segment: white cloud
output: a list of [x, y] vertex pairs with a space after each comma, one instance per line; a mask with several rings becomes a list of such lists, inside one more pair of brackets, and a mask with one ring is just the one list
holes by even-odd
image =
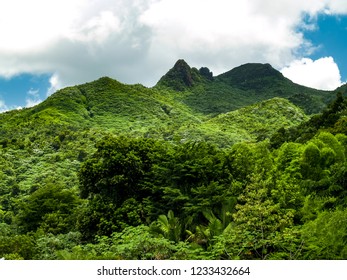
[[78, 20], [78, 9], [83, 7], [84, 0], [61, 0], [57, 1], [33, 0], [29, 1], [21, 0], [13, 0], [9, 1], [0, 1], [0, 31], [2, 43], [0, 48], [2, 52], [15, 53], [25, 53], [37, 51], [41, 51], [45, 48], [52, 44], [58, 39], [66, 34], [71, 27], [72, 23]]
[[20, 110], [23, 108], [20, 106], [8, 106], [5, 102], [4, 100], [0, 99], [0, 113], [2, 113], [12, 110]]
[[25, 107], [28, 108], [33, 107], [37, 105], [43, 101], [40, 99], [34, 99], [28, 98], [26, 99], [26, 103]]
[[332, 57], [325, 57], [314, 61], [308, 58], [304, 58], [291, 62], [290, 65], [282, 69], [281, 71], [284, 76], [290, 79], [294, 82], [299, 84], [318, 89], [329, 90], [334, 90], [342, 84], [339, 69], [337, 65]]
[[104, 42], [112, 33], [116, 33], [121, 31], [120, 20], [110, 11], [103, 11], [99, 14], [90, 19], [84, 24], [82, 26], [76, 27], [69, 33], [67, 37], [72, 40], [84, 42], [96, 42], [100, 44]]
[[151, 55], [156, 57], [159, 53], [164, 57], [170, 55], [170, 61], [178, 56], [188, 57], [192, 63], [201, 63], [216, 69], [218, 71], [229, 70], [231, 66], [236, 66], [245, 62], [269, 62], [275, 65], [279, 65], [292, 59], [292, 50], [299, 47], [303, 41], [302, 34], [293, 32], [295, 25], [299, 20], [300, 10], [283, 15], [283, 11], [278, 13], [270, 13], [260, 5], [262, 1], [258, 1], [200, 0], [187, 1], [183, 0], [164, 0], [156, 3], [142, 15], [140, 19], [142, 23], [150, 27], [153, 32], [153, 41], [151, 47]]
[[0, 76], [9, 78], [20, 73], [40, 74], [45, 73], [54, 73], [54, 77], [58, 76], [62, 87], [88, 81], [106, 75], [115, 77], [125, 82], [131, 82], [136, 74], [143, 72], [144, 65], [150, 69], [144, 62], [150, 39], [150, 31], [136, 20], [142, 12], [152, 1], [140, 0], [101, 0], [97, 1], [91, 0], [36, 0], [30, 1], [22, 0], [0, 1], [0, 36], [1, 40], [0, 51]]
[[27, 92], [26, 103], [25, 107], [30, 108], [28, 107], [32, 107], [42, 102], [42, 100], [40, 98], [39, 90], [37, 89], [32, 89], [32, 88]]
[[8, 111], [8, 109], [7, 105], [6, 105], [4, 100], [0, 99], [0, 113], [2, 113], [6, 111]]
[[39, 97], [39, 91], [40, 90], [31, 88], [27, 93], [28, 95], [36, 98]]
[[[0, 76], [9, 77], [22, 73], [40, 74], [45, 73], [52, 73], [51, 84], [48, 95], [61, 87], [89, 81], [105, 75], [117, 78], [122, 82], [131, 83], [139, 82], [152, 86], [173, 64], [178, 58], [183, 58], [195, 66], [208, 66], [216, 74], [220, 73], [246, 62], [268, 62], [279, 69], [299, 58], [296, 51], [312, 52], [316, 46], [310, 45], [296, 27], [303, 26], [302, 15], [306, 13], [313, 18], [320, 12], [347, 13], [347, 8], [344, 0], [232, 0], [53, 0], [13, 0], [0, 2]], [[312, 24], [305, 28], [314, 28]]]
[[50, 86], [47, 91], [46, 96], [50, 96], [51, 95], [56, 91], [63, 87], [58, 75], [59, 74], [53, 74], [49, 80], [50, 84]]
[[329, 11], [332, 13], [342, 14], [346, 14], [347, 12], [347, 5], [345, 0], [333, 0], [329, 1], [326, 2], [329, 2]]

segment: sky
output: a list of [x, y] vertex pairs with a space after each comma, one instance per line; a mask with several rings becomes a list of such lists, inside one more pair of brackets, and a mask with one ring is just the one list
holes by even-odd
[[131, 84], [140, 83], [151, 88], [179, 59], [183, 59], [193, 67], [207, 67], [216, 75], [248, 62], [269, 63], [294, 82], [315, 88], [331, 90], [336, 88], [347, 81], [347, 1], [342, 0], [157, 0], [12, 0], [0, 0], [0, 112], [26, 107], [31, 107], [41, 102], [57, 90], [64, 87], [89, 82], [103, 76], [108, 76], [124, 83]]

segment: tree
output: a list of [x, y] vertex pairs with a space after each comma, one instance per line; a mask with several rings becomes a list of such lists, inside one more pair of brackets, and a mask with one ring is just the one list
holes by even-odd
[[181, 225], [178, 218], [174, 216], [173, 210], [169, 210], [167, 215], [160, 215], [155, 223], [152, 224], [151, 228], [153, 232], [157, 232], [161, 234], [166, 238], [172, 241], [176, 242], [180, 241], [181, 237], [182, 226]]
[[19, 203], [19, 212], [17, 216], [18, 224], [24, 232], [32, 231], [36, 231], [39, 227], [43, 228], [46, 232], [59, 233], [65, 233], [71, 230], [75, 225], [74, 215], [73, 214], [76, 208], [81, 202], [76, 192], [73, 190], [66, 189], [61, 186], [53, 184], [48, 184], [41, 187]]
[[81, 194], [82, 198], [86, 198], [91, 197], [97, 194], [109, 199], [114, 203], [119, 206], [128, 198], [142, 198], [147, 196], [152, 192], [146, 188], [144, 181], [152, 167], [155, 156], [159, 152], [158, 146], [152, 139], [129, 139], [123, 136], [117, 137], [108, 136], [96, 144], [97, 150], [93, 157], [86, 161], [82, 166], [79, 174]]
[[141, 223], [146, 222], [151, 214], [151, 197], [154, 192], [154, 188], [151, 178], [153, 174], [152, 168], [155, 163], [165, 156], [165, 149], [160, 143], [150, 139], [129, 139], [123, 136], [115, 137], [109, 136], [104, 138], [96, 144], [97, 150], [93, 156], [82, 165], [79, 175], [81, 195], [84, 198], [88, 198], [88, 203], [84, 210], [85, 215], [79, 215], [79, 226], [85, 240], [91, 240], [95, 234], [108, 236], [115, 231], [120, 231], [128, 226], [136, 226]]
[[275, 204], [271, 197], [266, 181], [262, 180], [259, 175], [257, 177], [253, 177], [251, 183], [246, 188], [243, 194], [239, 198], [239, 203], [236, 207], [237, 211], [233, 215], [234, 220], [230, 232], [230, 236], [228, 240], [228, 253], [235, 258], [248, 259], [267, 259], [272, 253], [276, 252], [276, 235], [281, 233], [285, 228], [290, 227], [293, 223], [293, 213], [289, 210], [281, 209], [279, 204]]
[[162, 208], [164, 213], [167, 211], [172, 210], [178, 217], [189, 220], [192, 218], [198, 223], [197, 219], [202, 216], [202, 209], [208, 208], [212, 209], [216, 208], [220, 209], [222, 205], [229, 197], [231, 193], [231, 178], [226, 161], [226, 157], [224, 152], [213, 145], [204, 142], [194, 143], [189, 142], [175, 147], [154, 168], [152, 174], [156, 188], [155, 196], [159, 199], [154, 201], [155, 205]]
[[302, 169], [302, 175], [304, 179], [317, 179], [321, 178], [322, 174], [322, 170], [320, 165], [321, 159], [321, 154], [320, 150], [316, 144], [311, 142], [309, 142], [306, 146], [303, 151], [302, 158], [301, 171]]
[[17, 260], [24, 259], [32, 259], [35, 251], [35, 244], [33, 236], [29, 235], [14, 235], [10, 236], [0, 236], [0, 258], [4, 257], [5, 259], [12, 260], [19, 259]]
[[305, 246], [303, 255], [304, 259], [328, 259], [335, 260], [339, 259], [344, 260], [347, 258], [347, 247], [346, 243], [347, 235], [347, 225], [346, 221], [347, 217], [347, 210], [337, 210], [335, 211], [327, 211], [321, 212], [315, 220], [307, 223], [303, 227], [303, 237], [305, 241]]
[[270, 182], [269, 186], [271, 190], [271, 196], [275, 203], [279, 203], [282, 209], [291, 209], [296, 211], [298, 209], [302, 206], [304, 199], [304, 195], [300, 183], [302, 179], [300, 158], [302, 153], [302, 145], [294, 143], [284, 143], [275, 153], [274, 166], [272, 170], [269, 182]]

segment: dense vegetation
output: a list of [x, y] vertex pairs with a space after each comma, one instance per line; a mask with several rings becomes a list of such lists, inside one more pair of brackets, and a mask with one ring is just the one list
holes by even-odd
[[152, 89], [139, 85], [125, 85], [107, 77], [93, 82], [60, 90], [40, 104], [32, 108], [0, 114], [0, 258], [11, 259], [346, 259], [347, 211], [347, 145], [346, 126], [347, 114], [346, 85], [335, 92], [320, 91], [299, 86], [286, 79], [269, 65], [247, 64], [216, 77], [206, 68], [191, 68], [181, 59]]

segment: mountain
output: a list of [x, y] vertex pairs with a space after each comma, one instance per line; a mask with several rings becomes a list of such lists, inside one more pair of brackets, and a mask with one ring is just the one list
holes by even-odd
[[251, 63], [245, 64], [235, 68], [227, 72], [214, 77], [208, 68], [200, 68], [200, 70], [190, 67], [184, 60], [179, 60], [171, 70], [159, 80], [156, 86], [161, 89], [165, 88], [172, 91], [185, 92], [177, 95], [177, 99], [197, 112], [215, 115], [238, 109], [265, 100], [276, 97], [280, 97], [288, 99], [293, 103], [303, 109], [306, 114], [314, 114], [319, 112], [329, 103], [335, 98], [335, 93], [331, 91], [325, 91], [310, 88], [296, 84], [286, 78], [269, 64]]
[[[208, 68], [193, 69], [183, 60], [178, 60], [172, 69], [160, 79], [157, 85], [152, 88], [147, 88], [141, 85], [126, 85], [108, 77], [104, 77], [92, 82], [59, 90], [40, 104], [32, 108], [10, 112], [0, 115], [0, 132], [5, 138], [17, 133], [23, 136], [33, 130], [46, 129], [59, 130], [63, 127], [78, 130], [96, 129], [102, 131], [179, 141], [197, 140], [202, 141], [209, 140], [223, 146], [244, 140], [253, 140], [270, 137], [278, 125], [287, 127], [295, 124], [305, 119], [305, 114], [292, 104], [282, 98], [289, 96], [293, 99], [296, 95], [291, 95], [294, 87], [303, 90], [309, 97], [310, 105], [315, 104], [311, 100], [317, 97], [323, 107], [323, 101], [319, 97], [333, 93], [319, 91], [295, 85], [268, 64], [246, 64], [218, 76], [214, 77]], [[275, 123], [277, 119], [277, 124], [261, 128], [262, 123]], [[288, 114], [289, 107], [299, 113], [292, 115]], [[278, 96], [283, 99], [274, 99], [269, 103], [263, 102]], [[301, 97], [299, 104], [303, 104], [306, 99]], [[266, 110], [268, 115], [264, 120], [262, 116]], [[288, 123], [282, 121], [284, 116]], [[306, 106], [300, 106], [304, 111]], [[244, 121], [255, 119], [248, 123]]]
[[7, 124], [12, 123], [8, 127], [8, 133], [13, 133], [14, 130], [36, 129], [40, 127], [49, 126], [71, 126], [80, 129], [87, 129], [92, 128], [97, 129], [114, 131], [120, 133], [132, 133], [141, 135], [152, 128], [158, 131], [165, 128], [169, 123], [174, 123], [179, 126], [183, 122], [192, 121], [196, 118], [188, 107], [173, 100], [171, 96], [167, 96], [156, 90], [147, 88], [141, 85], [126, 85], [107, 77], [104, 77], [92, 82], [59, 90], [37, 106], [28, 109], [11, 111], [0, 115], [0, 131], [3, 130], [4, 136]]
[[276, 70], [269, 64], [252, 63], [248, 63], [235, 68], [225, 73], [218, 76], [217, 79], [218, 80], [225, 83], [237, 88], [244, 90], [257, 90], [261, 91], [270, 88], [274, 87], [279, 86], [284, 82], [291, 82], [283, 76], [280, 72]]
[[[8, 112], [0, 115], [0, 137], [8, 139], [12, 135], [19, 134], [23, 138], [25, 134], [37, 129], [61, 129], [58, 127], [73, 127], [78, 130], [95, 129], [133, 135], [175, 140], [213, 139], [222, 143], [232, 143], [246, 139], [254, 139], [271, 136], [262, 135], [251, 136], [255, 128], [247, 127], [241, 118], [234, 119], [234, 126], [228, 125], [220, 130], [220, 125], [232, 116], [250, 113], [243, 107], [258, 106], [252, 111], [256, 111], [263, 106], [253, 105], [274, 98], [285, 98], [294, 104], [286, 104], [277, 108], [278, 112], [271, 110], [276, 118], [277, 114], [286, 116], [285, 107], [298, 109], [294, 105], [298, 106], [307, 114], [320, 112], [335, 96], [335, 92], [317, 90], [298, 85], [292, 82], [268, 64], [250, 63], [240, 66], [215, 77], [207, 67], [192, 68], [181, 58], [158, 82], [153, 88], [147, 88], [139, 84], [133, 85], [126, 85], [108, 77], [104, 77], [92, 82], [59, 90], [40, 104], [32, 108]], [[287, 115], [290, 124], [296, 124], [297, 120]], [[263, 128], [266, 133], [272, 133], [273, 129]], [[258, 118], [255, 114], [248, 118]], [[341, 86], [340, 91], [346, 88]], [[255, 127], [260, 126], [255, 122]]]
[[[268, 64], [245, 64], [215, 77], [208, 68], [191, 68], [184, 60], [180, 60], [151, 89], [139, 84], [128, 85], [107, 77], [83, 84], [61, 89], [35, 107], [0, 113], [0, 258], [11, 259], [190, 259], [260, 258], [259, 252], [267, 252], [263, 257], [289, 259], [294, 257], [288, 247], [299, 253], [298, 258], [346, 258], [344, 243], [333, 247], [331, 241], [342, 240], [346, 225], [336, 222], [347, 218], [345, 180], [346, 176], [347, 118], [346, 84], [335, 91], [320, 91], [304, 87], [293, 83]], [[324, 105], [336, 96], [333, 103]], [[326, 239], [327, 232], [334, 237]], [[336, 248], [332, 256], [330, 248]]]
[[[46, 182], [55, 182], [55, 184], [71, 188], [78, 185], [77, 173], [82, 162], [97, 150], [95, 144], [106, 135], [124, 135], [129, 138], [150, 138], [168, 141], [177, 145], [188, 142], [208, 142], [223, 148], [227, 148], [241, 141], [255, 142], [268, 138], [279, 129], [283, 127], [287, 129], [297, 126], [300, 122], [308, 120], [304, 111], [289, 101], [278, 97], [262, 101], [231, 111], [225, 111], [233, 106], [236, 86], [221, 88], [220, 98], [211, 99], [210, 109], [217, 108], [210, 114], [197, 109], [211, 96], [215, 96], [213, 91], [202, 91], [212, 85], [216, 88], [228, 83], [214, 81], [228, 76], [212, 78], [210, 71], [205, 68], [194, 70], [181, 61], [170, 73], [180, 73], [175, 78], [184, 80], [187, 76], [192, 78], [192, 84], [185, 84], [185, 91], [174, 90], [168, 87], [170, 80], [166, 75], [156, 87], [148, 88], [141, 85], [126, 85], [108, 77], [104, 77], [92, 82], [59, 90], [37, 106], [20, 110], [14, 110], [0, 114], [0, 163], [2, 167], [0, 189], [0, 198], [7, 201], [10, 192], [30, 193]], [[238, 95], [240, 104], [248, 104], [250, 100], [241, 99], [242, 95]], [[190, 104], [193, 95], [198, 103]], [[1, 198], [1, 193], [6, 194], [6, 198]], [[226, 88], [234, 91], [227, 93]], [[247, 93], [240, 90], [235, 93]], [[224, 101], [223, 96], [228, 96]], [[221, 109], [226, 112], [220, 113]]]
[[[257, 64], [251, 63], [240, 66], [215, 77], [208, 68], [193, 69], [183, 60], [179, 60], [158, 82], [152, 89], [139, 84], [128, 85], [107, 77], [84, 84], [61, 89], [35, 107], [7, 112], [0, 114], [0, 147], [11, 150], [15, 158], [21, 158], [24, 150], [29, 154], [25, 156], [36, 158], [37, 154], [43, 153], [48, 157], [44, 161], [53, 163], [51, 156], [60, 157], [63, 161], [67, 151], [71, 160], [81, 160], [94, 149], [94, 143], [108, 133], [126, 135], [130, 137], [143, 137], [167, 140], [177, 143], [192, 141], [209, 141], [221, 147], [227, 147], [242, 141], [256, 141], [271, 137], [280, 128], [290, 129], [307, 120], [307, 114], [317, 112], [335, 97], [335, 92], [311, 89], [293, 83], [268, 64]], [[346, 85], [337, 90], [343, 92], [347, 90]]]
[[169, 70], [158, 82], [156, 86], [159, 87], [167, 87], [172, 89], [176, 91], [181, 91], [188, 90], [200, 84], [213, 79], [213, 75], [208, 68], [202, 67], [199, 71], [195, 68], [191, 68], [182, 58], [175, 63], [174, 67]]

